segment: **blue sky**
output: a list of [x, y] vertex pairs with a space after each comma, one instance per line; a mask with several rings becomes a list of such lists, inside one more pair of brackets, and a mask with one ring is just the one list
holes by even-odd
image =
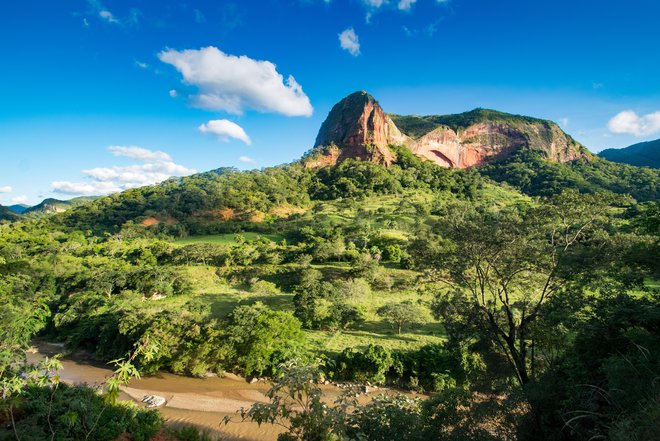
[[0, 3], [0, 45], [3, 61], [0, 71], [0, 204], [36, 203], [45, 197], [65, 198], [120, 190], [167, 177], [226, 166], [245, 168], [270, 166], [295, 160], [313, 145], [318, 128], [334, 103], [354, 90], [367, 90], [377, 98], [388, 113], [446, 114], [482, 107], [552, 119], [594, 152], [660, 137], [660, 1], [525, 0], [245, 0], [237, 1], [69, 0], [64, 2], [25, 0]]

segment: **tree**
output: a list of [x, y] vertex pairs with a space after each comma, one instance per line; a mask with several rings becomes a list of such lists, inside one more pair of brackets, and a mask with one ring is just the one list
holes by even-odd
[[[348, 398], [348, 394], [341, 396], [338, 404], [329, 407], [324, 401], [322, 391], [318, 385], [319, 377], [319, 372], [315, 367], [288, 365], [281, 366], [282, 373], [273, 386], [266, 394], [271, 403], [259, 403], [252, 405], [250, 409], [241, 408], [240, 413], [243, 421], [249, 420], [261, 424], [267, 423], [285, 428], [286, 432], [279, 435], [277, 441], [323, 441], [345, 439], [345, 433], [348, 407], [356, 405], [356, 400]], [[231, 417], [225, 417], [225, 425], [231, 421]]]
[[547, 300], [560, 293], [579, 272], [589, 270], [590, 265], [598, 261], [597, 255], [606, 239], [599, 225], [609, 208], [609, 197], [602, 195], [581, 195], [573, 190], [552, 198], [536, 208], [515, 208], [496, 210], [479, 209], [467, 204], [457, 205], [436, 227], [437, 234], [446, 240], [436, 250], [420, 244], [426, 250], [417, 253], [425, 259], [430, 279], [443, 282], [457, 292], [467, 296], [469, 305], [475, 307], [479, 327], [485, 331], [486, 337], [502, 350], [520, 383], [524, 385], [530, 381], [531, 358], [530, 347], [533, 343], [532, 327]]
[[227, 332], [227, 340], [232, 346], [236, 354], [235, 364], [242, 368], [245, 375], [261, 375], [265, 373], [274, 373], [277, 366], [282, 362], [298, 357], [303, 351], [305, 337], [301, 330], [301, 324], [291, 313], [271, 310], [262, 303], [258, 302], [253, 305], [247, 306], [239, 306], [232, 312], [229, 326]]
[[398, 303], [389, 303], [377, 309], [377, 314], [384, 318], [390, 322], [396, 327], [398, 336], [400, 335], [404, 325], [408, 324], [410, 325], [422, 323], [424, 322], [425, 312], [421, 307], [409, 301]]

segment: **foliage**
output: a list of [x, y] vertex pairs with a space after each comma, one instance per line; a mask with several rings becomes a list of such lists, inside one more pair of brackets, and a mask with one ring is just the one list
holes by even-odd
[[377, 311], [377, 313], [388, 321], [391, 322], [396, 329], [398, 334], [400, 335], [404, 325], [409, 325], [411, 326], [425, 322], [425, 311], [418, 306], [408, 301], [409, 302], [395, 303], [389, 303], [381, 307]]
[[564, 164], [546, 161], [538, 152], [523, 150], [512, 155], [506, 160], [481, 168], [480, 173], [498, 182], [505, 182], [527, 194], [537, 196], [550, 196], [561, 192], [566, 189], [575, 189], [585, 193], [593, 193], [605, 190], [620, 194], [629, 194], [639, 201], [657, 200], [660, 196], [660, 171], [652, 169], [636, 167], [625, 164], [618, 164], [595, 157], [588, 160], [581, 159], [568, 164]]
[[465, 303], [477, 314], [481, 329], [486, 332], [485, 336], [502, 350], [521, 384], [530, 382], [529, 344], [535, 336], [530, 335], [532, 325], [541, 312], [541, 308], [548, 299], [560, 293], [568, 278], [576, 276], [572, 262], [579, 258], [583, 263], [582, 271], [588, 270], [587, 259], [594, 260], [599, 257], [587, 255], [593, 250], [600, 250], [604, 235], [599, 229], [608, 208], [607, 200], [603, 195], [581, 196], [574, 192], [567, 192], [556, 197], [548, 204], [532, 210], [517, 209], [496, 211], [478, 210], [471, 206], [464, 206], [462, 210], [455, 210], [454, 215], [438, 223], [439, 234], [450, 242], [441, 250], [430, 250], [426, 257], [430, 272], [429, 276], [464, 294], [469, 299]]
[[603, 158], [613, 162], [624, 163], [636, 166], [643, 167], [660, 168], [660, 139], [657, 140], [639, 143], [625, 148], [615, 149], [606, 149], [601, 151], [598, 155]]

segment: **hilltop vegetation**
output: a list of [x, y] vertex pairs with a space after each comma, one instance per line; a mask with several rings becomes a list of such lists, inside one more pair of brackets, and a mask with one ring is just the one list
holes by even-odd
[[419, 116], [415, 115], [405, 115], [388, 114], [399, 129], [405, 134], [414, 138], [420, 137], [441, 126], [445, 126], [455, 131], [463, 130], [473, 125], [485, 122], [497, 122], [514, 126], [521, 126], [527, 124], [539, 124], [549, 128], [555, 124], [550, 121], [519, 115], [515, 115], [488, 109], [477, 108], [477, 109], [459, 114]]
[[468, 197], [476, 192], [481, 180], [477, 172], [443, 169], [403, 151], [394, 167], [387, 168], [371, 162], [348, 160], [335, 167], [310, 170], [297, 163], [258, 171], [240, 172], [234, 169], [221, 169], [202, 174], [169, 180], [157, 186], [139, 188], [102, 198], [67, 212], [57, 220], [67, 226], [81, 229], [90, 227], [100, 231], [117, 231], [128, 221], [139, 223], [148, 218], [156, 218], [160, 230], [177, 236], [233, 232], [238, 223], [256, 221], [254, 227], [259, 228], [300, 209], [307, 209], [314, 200], [332, 200], [338, 198], [357, 198], [380, 194], [401, 194], [406, 190], [416, 189], [443, 192]]
[[499, 182], [506, 182], [526, 194], [533, 196], [548, 196], [569, 188], [575, 189], [581, 192], [590, 193], [601, 191], [608, 191], [619, 194], [628, 194], [640, 201], [652, 201], [660, 199], [660, 171], [652, 169], [636, 167], [625, 164], [619, 164], [594, 157], [588, 160], [584, 159], [577, 160], [567, 164], [562, 164], [546, 161], [538, 152], [530, 151], [521, 151], [500, 162], [488, 165], [480, 169], [481, 174]]
[[20, 218], [20, 215], [19, 215], [13, 211], [6, 207], [0, 205], [0, 220], [14, 221]]
[[628, 164], [640, 167], [649, 167], [657, 169], [660, 168], [660, 139], [657, 140], [639, 143], [625, 148], [617, 149], [607, 149], [600, 152], [599, 156], [609, 161]]

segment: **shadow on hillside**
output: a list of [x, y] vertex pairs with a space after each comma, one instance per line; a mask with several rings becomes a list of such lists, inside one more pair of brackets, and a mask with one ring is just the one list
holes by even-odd
[[292, 311], [291, 296], [283, 294], [257, 294], [225, 295], [221, 293], [210, 293], [198, 296], [197, 298], [200, 303], [210, 305], [212, 316], [220, 319], [224, 319], [232, 312], [234, 308], [240, 305], [251, 305], [257, 302], [262, 302], [272, 309], [277, 310]]
[[[402, 334], [429, 335], [444, 336], [444, 328], [439, 322], [429, 322], [422, 324], [413, 326], [405, 325], [402, 330]], [[396, 333], [396, 329], [389, 324], [383, 321], [366, 321], [360, 325], [358, 330], [378, 334], [382, 334], [389, 338], [397, 337]]]

